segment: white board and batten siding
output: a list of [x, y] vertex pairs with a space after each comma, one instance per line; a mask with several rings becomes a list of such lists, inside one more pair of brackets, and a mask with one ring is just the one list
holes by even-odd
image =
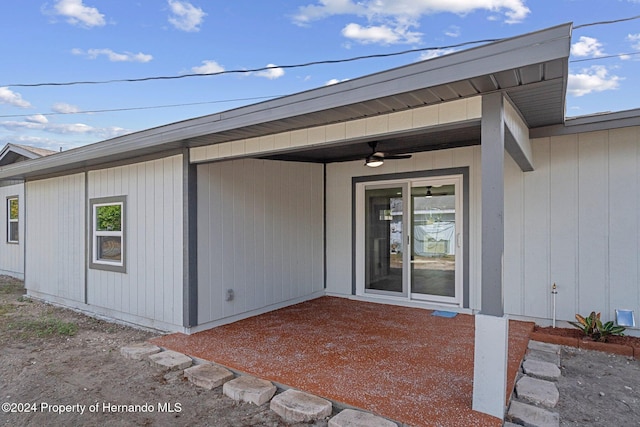
[[28, 294], [68, 306], [79, 307], [84, 303], [85, 296], [86, 238], [85, 213], [85, 175], [81, 173], [62, 177], [26, 182], [26, 244], [28, 251], [25, 262], [25, 284]]
[[[19, 183], [5, 186], [0, 186], [0, 218], [0, 242], [2, 255], [0, 258], [0, 274], [6, 275], [20, 279], [24, 279], [24, 214], [25, 210], [24, 193], [24, 184]], [[8, 241], [8, 197], [18, 197], [18, 243]]]
[[[159, 329], [183, 331], [183, 161], [180, 155], [157, 160], [54, 178], [27, 182], [27, 243], [29, 250], [26, 260], [26, 288], [30, 294], [50, 301], [128, 322]], [[89, 203], [91, 199], [126, 195], [125, 216], [125, 245], [126, 273], [100, 270], [88, 268], [90, 224]]]
[[507, 162], [505, 208], [505, 312], [533, 318], [551, 319], [553, 315], [551, 285], [557, 283], [557, 320], [573, 320], [576, 313], [585, 315], [593, 311], [602, 311], [603, 320], [614, 320], [616, 309], [631, 309], [640, 314], [640, 127], [624, 128], [531, 140], [536, 170], [522, 174], [511, 160]]
[[179, 155], [166, 158], [113, 168], [88, 172], [88, 199], [118, 196], [126, 196], [125, 215], [125, 251], [126, 273], [91, 269], [87, 269], [87, 301], [89, 305], [102, 308], [113, 316], [154, 328], [170, 330], [182, 330], [183, 314], [183, 157]]
[[[323, 197], [323, 166], [316, 164], [245, 159], [197, 165], [198, 193], [198, 323], [200, 328], [205, 328], [320, 295], [324, 292]], [[233, 291], [233, 300], [227, 301], [228, 289]]]

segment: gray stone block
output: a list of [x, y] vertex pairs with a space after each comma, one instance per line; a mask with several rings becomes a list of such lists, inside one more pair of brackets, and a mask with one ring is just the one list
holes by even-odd
[[525, 360], [535, 359], [536, 360], [545, 362], [552, 363], [560, 368], [560, 355], [558, 354], [547, 352], [548, 351], [533, 350], [529, 349], [525, 355]]
[[560, 354], [561, 346], [555, 344], [547, 343], [536, 341], [529, 341], [528, 348], [532, 350], [542, 351], [550, 353]]
[[561, 371], [555, 364], [534, 359], [528, 359], [523, 362], [523, 369], [525, 374], [541, 379], [546, 380], [557, 380], [561, 375]]
[[141, 343], [137, 343], [126, 346], [121, 348], [120, 351], [125, 358], [137, 360], [142, 360], [153, 354], [159, 353], [161, 350], [161, 348], [155, 345], [145, 342]]
[[167, 370], [179, 370], [187, 368], [192, 365], [193, 362], [191, 358], [181, 353], [176, 352], [168, 350], [163, 352], [150, 355], [148, 358], [152, 366], [158, 367]]
[[526, 400], [530, 402], [551, 408], [555, 407], [559, 399], [559, 393], [556, 384], [552, 382], [538, 379], [527, 376], [523, 376], [516, 384], [516, 393], [518, 398]]
[[276, 387], [271, 382], [253, 377], [249, 376], [241, 376], [233, 380], [224, 383], [223, 388], [223, 394], [235, 400], [249, 403], [253, 403], [259, 406], [267, 402], [272, 398], [276, 391]]
[[192, 383], [198, 386], [211, 390], [224, 384], [234, 378], [234, 374], [232, 372], [221, 366], [210, 364], [202, 364], [200, 365], [193, 366], [184, 370], [184, 376]]
[[512, 401], [508, 413], [508, 417], [513, 421], [527, 427], [559, 427], [560, 422], [559, 418], [559, 414], [542, 408], [516, 401]]
[[329, 401], [313, 395], [296, 390], [290, 389], [272, 398], [270, 405], [270, 409], [280, 416], [287, 422], [291, 423], [296, 422], [308, 422], [325, 418], [331, 415], [332, 411], [332, 405]]
[[397, 427], [397, 424], [384, 418], [374, 415], [370, 413], [351, 409], [345, 409], [329, 420], [328, 425], [330, 427]]

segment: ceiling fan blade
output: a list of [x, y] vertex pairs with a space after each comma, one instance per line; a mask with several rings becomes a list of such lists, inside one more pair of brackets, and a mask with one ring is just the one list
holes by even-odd
[[409, 154], [405, 154], [403, 155], [385, 155], [384, 158], [393, 160], [394, 159], [408, 159], [412, 157], [413, 156]]

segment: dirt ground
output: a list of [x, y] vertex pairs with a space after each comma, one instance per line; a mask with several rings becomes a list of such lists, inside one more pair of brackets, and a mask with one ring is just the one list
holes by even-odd
[[[63, 425], [108, 426], [288, 426], [265, 405], [239, 404], [222, 395], [221, 388], [210, 391], [194, 386], [175, 373], [166, 374], [143, 361], [125, 360], [120, 353], [120, 347], [149, 339], [157, 334], [99, 320], [71, 311], [23, 298], [24, 290], [21, 281], [0, 276], [0, 402], [3, 406], [0, 412], [0, 426]], [[625, 426], [640, 425], [640, 361], [591, 351], [569, 350], [563, 354], [563, 376], [558, 385], [561, 397], [558, 407], [562, 425]], [[138, 405], [136, 412], [126, 412], [127, 405]], [[310, 425], [326, 426], [328, 421], [322, 420]]]

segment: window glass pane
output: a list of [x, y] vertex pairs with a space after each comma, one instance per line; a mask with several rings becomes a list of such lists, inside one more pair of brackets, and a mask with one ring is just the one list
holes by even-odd
[[9, 218], [17, 220], [18, 218], [18, 199], [9, 199]]
[[97, 239], [97, 260], [117, 261], [122, 261], [121, 248], [122, 238], [119, 236], [98, 236]]
[[18, 227], [18, 222], [13, 222], [9, 223], [9, 241], [13, 242], [17, 242], [19, 240]]
[[118, 204], [108, 205], [96, 207], [96, 231], [121, 231], [122, 225], [121, 219], [122, 205]]

